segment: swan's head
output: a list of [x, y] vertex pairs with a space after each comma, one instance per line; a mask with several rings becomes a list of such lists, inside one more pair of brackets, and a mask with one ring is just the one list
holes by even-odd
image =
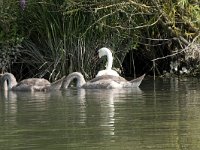
[[111, 52], [110, 49], [109, 49], [105, 47], [102, 48], [97, 51], [100, 59], [102, 56], [107, 56], [107, 63], [106, 68], [107, 70], [111, 70], [113, 61], [113, 57]]
[[110, 49], [109, 49], [105, 47], [102, 48], [97, 51], [99, 56], [100, 59], [103, 55], [104, 56], [110, 54], [112, 55]]

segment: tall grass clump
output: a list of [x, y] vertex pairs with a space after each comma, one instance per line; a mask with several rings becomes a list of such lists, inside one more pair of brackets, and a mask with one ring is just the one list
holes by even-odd
[[[98, 2], [94, 1], [58, 1], [32, 1], [30, 0], [25, 11], [23, 16], [25, 31], [29, 35], [28, 39], [24, 41], [25, 53], [26, 59], [22, 60], [37, 70], [37, 74], [46, 75], [53, 79], [60, 75], [67, 74], [73, 71], [80, 71], [86, 76], [90, 77], [96, 75], [96, 65], [93, 58], [95, 53], [95, 49], [105, 46], [109, 47], [112, 49], [115, 56], [115, 67], [120, 68], [123, 60], [127, 52], [134, 47], [136, 47], [139, 39], [140, 30], [136, 29], [135, 26], [139, 26], [144, 19], [141, 14], [132, 15], [142, 9], [146, 9], [145, 7], [133, 8], [136, 6], [128, 2], [117, 1], [113, 2], [107, 1]], [[36, 53], [41, 56], [36, 57]]]

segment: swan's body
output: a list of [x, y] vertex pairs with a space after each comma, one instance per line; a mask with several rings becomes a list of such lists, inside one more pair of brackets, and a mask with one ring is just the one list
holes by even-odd
[[116, 76], [119, 77], [119, 74], [114, 70], [110, 69], [107, 69], [99, 71], [97, 75], [95, 76], [98, 77], [106, 75]]
[[64, 77], [57, 81], [53, 83], [51, 83], [47, 80], [42, 78], [33, 78], [25, 79], [17, 83], [16, 79], [13, 74], [9, 73], [6, 73], [1, 76], [1, 86], [4, 90], [21, 91], [45, 91], [55, 89], [60, 89], [62, 82], [62, 81], [64, 78]]
[[113, 57], [111, 52], [108, 48], [104, 47], [100, 49], [99, 48], [98, 53], [100, 59], [102, 56], [107, 56], [107, 62], [106, 69], [104, 70], [99, 71], [97, 75], [95, 76], [97, 77], [105, 75], [119, 76], [119, 74], [114, 70], [112, 70], [113, 58]]
[[70, 74], [63, 80], [63, 83], [61, 87], [61, 89], [67, 89], [72, 80], [77, 79], [77, 88], [83, 88], [87, 89], [91, 88], [96, 89], [102, 89], [123, 88], [133, 88], [138, 87], [141, 83], [145, 75], [142, 76], [133, 80], [129, 81], [128, 81], [122, 77], [118, 76], [109, 75], [105, 75], [97, 77], [87, 82], [85, 80], [82, 74], [78, 72], [74, 72]]

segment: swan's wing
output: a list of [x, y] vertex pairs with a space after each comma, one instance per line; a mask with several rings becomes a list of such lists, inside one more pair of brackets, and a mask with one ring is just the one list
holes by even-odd
[[97, 77], [87, 82], [83, 85], [83, 88], [93, 88], [100, 89], [117, 88], [127, 88], [138, 87], [141, 83], [145, 75], [145, 74], [135, 79], [130, 81], [130, 82], [128, 81], [124, 78], [119, 76], [105, 75]]
[[122, 88], [123, 85], [120, 83], [127, 82], [124, 78], [110, 75], [103, 75], [105, 76], [100, 76], [93, 79], [87, 82], [83, 85], [83, 88], [88, 88], [103, 89], [119, 88]]
[[106, 75], [102, 75], [104, 76], [99, 76], [87, 82], [92, 82], [90, 83], [102, 80], [112, 80], [116, 82], [124, 82], [128, 81], [124, 78], [120, 76]]
[[122, 85], [120, 83], [116, 82], [111, 79], [101, 79], [103, 80], [99, 80], [92, 82], [86, 82], [82, 87], [82, 88], [91, 89], [109, 89], [118, 88], [122, 88]]
[[49, 81], [45, 79], [41, 78], [28, 78], [30, 79], [25, 79], [21, 81], [15, 86], [13, 90], [28, 91], [45, 91], [47, 87], [49, 87], [51, 85]]
[[51, 83], [47, 80], [42, 78], [28, 78], [30, 79], [25, 79], [19, 82], [18, 85], [25, 84], [23, 85], [36, 86], [49, 86], [50, 84]]

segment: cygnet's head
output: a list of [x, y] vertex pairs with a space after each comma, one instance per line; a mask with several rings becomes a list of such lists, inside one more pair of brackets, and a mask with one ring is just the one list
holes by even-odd
[[109, 49], [105, 47], [102, 48], [97, 51], [98, 53], [100, 59], [102, 56], [108, 55], [106, 54], [111, 53]]

